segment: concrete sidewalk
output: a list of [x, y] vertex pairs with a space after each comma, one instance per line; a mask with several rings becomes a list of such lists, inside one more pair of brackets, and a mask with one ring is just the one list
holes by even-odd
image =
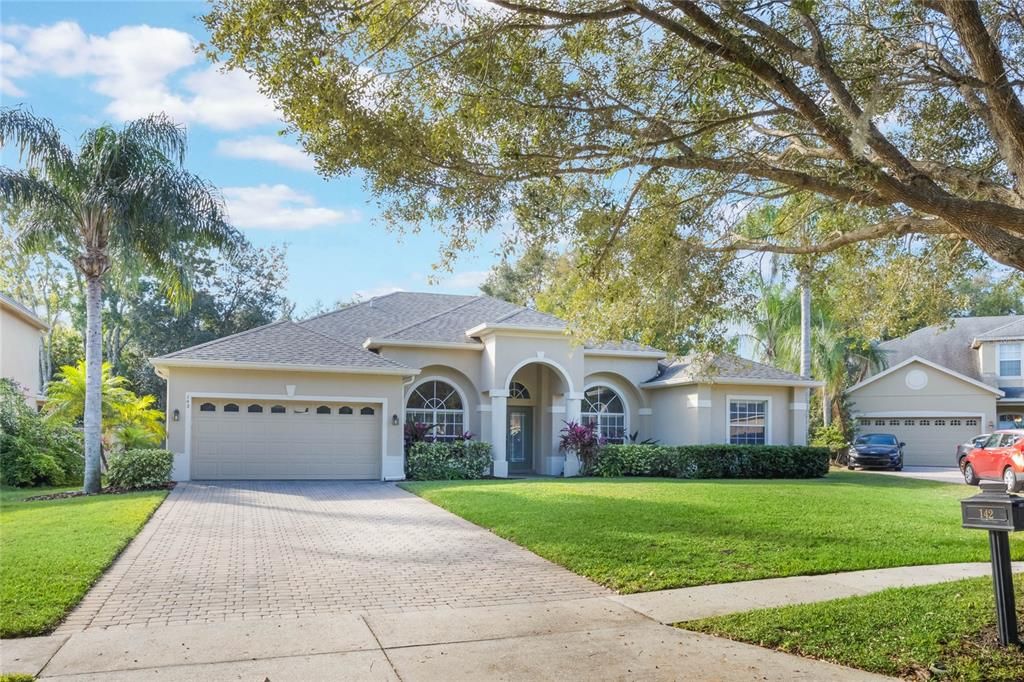
[[[811, 603], [867, 594], [890, 588], [932, 584], [975, 577], [991, 576], [991, 565], [987, 563], [961, 563], [927, 566], [920, 566], [858, 571], [809, 576], [801, 576], [730, 583], [625, 595], [616, 595], [609, 598], [659, 622], [669, 624], [732, 613], [793, 604]], [[1024, 572], [1024, 562], [1014, 562], [1013, 572]]]
[[[594, 679], [599, 680], [880, 680], [884, 678], [843, 667], [664, 626], [605, 597], [566, 601], [385, 614], [349, 615], [263, 622], [242, 622], [86, 630], [55, 641], [56, 651], [42, 652], [40, 678], [81, 682], [220, 680], [401, 680], [405, 681]], [[4, 641], [5, 669], [9, 652]]]
[[[569, 677], [593, 679], [812, 680], [875, 680], [884, 678], [856, 670], [664, 626], [679, 621], [779, 605], [816, 602], [898, 587], [928, 584], [989, 575], [989, 564], [946, 564], [762, 580], [637, 594], [494, 606], [395, 613], [374, 613], [164, 626], [99, 628], [57, 636], [0, 641], [0, 671], [34, 673], [44, 680], [210, 680], [355, 679], [405, 680], [562, 679]], [[1015, 571], [1024, 571], [1024, 563], [1014, 563]]]

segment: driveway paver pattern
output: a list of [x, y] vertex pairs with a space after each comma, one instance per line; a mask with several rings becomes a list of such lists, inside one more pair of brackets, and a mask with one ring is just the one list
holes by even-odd
[[267, 620], [356, 613], [368, 614], [567, 600], [607, 595], [611, 592], [389, 483], [320, 481], [247, 481], [179, 484], [140, 534], [56, 632], [60, 634], [96, 628], [125, 628], [248, 620]]

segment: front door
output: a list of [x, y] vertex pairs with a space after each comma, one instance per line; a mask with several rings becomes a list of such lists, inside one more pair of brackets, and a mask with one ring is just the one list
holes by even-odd
[[510, 472], [528, 472], [532, 470], [532, 408], [525, 408], [509, 407], [508, 412], [508, 426], [507, 457]]

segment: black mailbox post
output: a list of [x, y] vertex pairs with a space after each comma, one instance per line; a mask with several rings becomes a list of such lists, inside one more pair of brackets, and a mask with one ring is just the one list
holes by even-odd
[[981, 494], [961, 501], [963, 527], [988, 530], [989, 536], [997, 616], [998, 635], [1001, 645], [1020, 644], [1014, 597], [1008, 533], [1024, 529], [1024, 497], [1007, 493], [1003, 482], [981, 482]]

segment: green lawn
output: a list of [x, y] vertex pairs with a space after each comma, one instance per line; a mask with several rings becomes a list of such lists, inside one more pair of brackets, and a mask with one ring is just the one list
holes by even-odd
[[54, 491], [37, 489], [10, 490], [0, 490], [0, 637], [30, 636], [47, 632], [60, 622], [66, 612], [73, 608], [116, 556], [138, 532], [166, 495], [167, 491], [153, 491], [119, 495], [108, 495], [26, 503], [23, 498]]
[[[925, 671], [944, 669], [950, 680], [1024, 680], [1024, 653], [1018, 648], [1002, 649], [996, 646], [994, 603], [991, 579], [983, 578], [921, 587], [891, 589], [870, 595], [814, 604], [760, 610], [679, 624], [683, 627], [884, 674], [926, 679]], [[1018, 607], [1024, 607], [1024, 590], [1018, 577], [1016, 594]], [[1019, 618], [1024, 624], [1024, 608], [1018, 608]]]
[[[623, 593], [763, 578], [909, 565], [988, 560], [987, 534], [961, 529], [959, 499], [977, 492], [966, 486], [912, 480], [874, 474], [835, 472], [824, 478], [807, 480], [699, 481], [656, 479], [591, 479], [404, 483], [403, 487], [546, 558]], [[1014, 543], [1014, 559], [1024, 559], [1024, 543]]]

